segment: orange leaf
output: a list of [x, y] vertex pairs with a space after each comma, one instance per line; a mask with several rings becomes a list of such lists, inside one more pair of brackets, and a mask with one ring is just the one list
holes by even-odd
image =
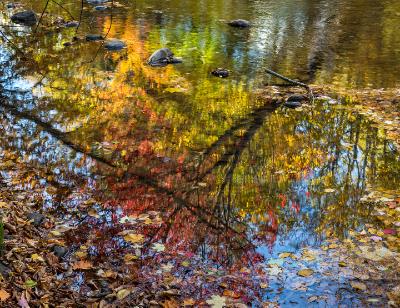
[[75, 270], [77, 269], [86, 270], [91, 269], [93, 266], [93, 264], [89, 261], [82, 260], [77, 262], [73, 265], [73, 269]]
[[0, 289], [0, 301], [6, 301], [10, 296], [10, 294], [6, 291], [2, 289]]

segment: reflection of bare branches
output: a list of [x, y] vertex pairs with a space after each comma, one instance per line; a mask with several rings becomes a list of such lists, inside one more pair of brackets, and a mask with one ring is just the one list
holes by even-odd
[[[251, 113], [244, 119], [240, 120], [239, 123], [233, 126], [229, 129], [221, 136], [204, 152], [205, 157], [203, 159], [202, 164], [204, 164], [211, 154], [219, 148], [227, 147], [229, 150], [225, 150], [220, 159], [217, 161], [209, 168], [198, 175], [197, 180], [199, 181], [211, 173], [216, 168], [227, 164], [232, 157], [240, 156], [245, 147], [263, 123], [267, 115], [275, 110], [279, 106], [276, 101], [268, 101], [266, 104], [258, 108]], [[244, 134], [240, 137], [239, 137], [234, 134], [246, 127], [247, 125], [248, 127]], [[225, 144], [234, 138], [234, 142], [230, 145]], [[240, 138], [239, 142], [235, 139]]]
[[[212, 214], [208, 210], [195, 205], [177, 195], [174, 191], [162, 186], [156, 181], [150, 178], [138, 170], [130, 171], [124, 175], [134, 177], [140, 182], [173, 199], [179, 210], [185, 209], [197, 217], [199, 221], [218, 231], [228, 230], [244, 238], [242, 234], [236, 230], [227, 223], [222, 221], [217, 216], [212, 218], [219, 223], [217, 225], [208, 219]], [[66, 133], [61, 132], [32, 114], [22, 111], [0, 99], [0, 105], [14, 115], [32, 121], [65, 145], [77, 152], [85, 155], [114, 169], [118, 169], [119, 168], [115, 162], [110, 161], [101, 155], [87, 151], [84, 147], [71, 141], [68, 137]]]
[[47, 0], [44, 8], [41, 13], [40, 17], [35, 28], [33, 32], [36, 33], [37, 30], [41, 23], [43, 17], [46, 11], [50, 0]]
[[63, 10], [69, 15], [71, 19], [74, 19], [74, 17], [71, 12], [60, 3], [54, 0], [51, 0], [52, 2], [58, 6]]
[[78, 25], [75, 30], [75, 35], [77, 35], [77, 33], [81, 25], [83, 12], [84, 6], [84, 0], [81, 0], [81, 5], [79, 19]]
[[111, 4], [110, 17], [110, 24], [108, 29], [104, 37], [102, 38], [104, 39], [101, 43], [94, 56], [92, 60], [88, 62], [90, 63], [94, 62], [98, 55], [98, 54], [103, 46], [104, 46], [104, 41], [108, 36], [112, 28], [113, 20], [113, 14], [114, 4], [114, 0], [112, 0]]

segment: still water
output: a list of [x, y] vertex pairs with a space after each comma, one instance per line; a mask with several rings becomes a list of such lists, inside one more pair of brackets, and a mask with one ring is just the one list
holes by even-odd
[[[97, 232], [94, 256], [122, 253], [120, 245], [110, 235], [121, 229], [118, 222], [121, 217], [151, 211], [160, 212], [165, 224], [156, 235], [173, 249], [202, 253], [205, 258], [230, 263], [241, 254], [236, 246], [221, 230], [236, 229], [257, 244], [256, 251], [268, 259], [277, 257], [280, 252], [296, 252], [303, 247], [319, 247], [328, 234], [340, 238], [370, 222], [370, 208], [358, 200], [369, 190], [376, 189], [395, 193], [400, 183], [400, 162], [394, 146], [384, 138], [384, 131], [351, 109], [327, 97], [318, 98], [314, 105], [297, 110], [287, 109], [257, 95], [256, 89], [281, 82], [265, 74], [266, 67], [310, 84], [331, 85], [337, 88], [392, 88], [400, 85], [400, 41], [396, 27], [400, 20], [400, 3], [396, 1], [318, 1], [314, 0], [280, 1], [151, 1], [118, 1], [101, 12], [85, 2], [80, 28], [52, 28], [42, 24], [36, 33], [25, 27], [9, 27], [10, 10], [2, 8], [1, 29], [20, 51], [5, 43], [0, 48], [2, 95], [8, 99], [1, 106], [1, 149], [18, 154], [33, 165], [46, 166], [58, 182], [75, 190], [77, 186], [89, 190], [106, 209], [98, 204], [99, 213], [81, 221], [70, 195], [59, 201], [45, 196], [45, 207], [58, 209], [65, 217], [82, 222], [72, 239], [85, 242], [87, 232]], [[184, 63], [160, 68], [149, 67], [145, 61], [153, 51], [168, 46]], [[64, 10], [52, 2], [44, 20], [55, 21], [59, 15], [65, 20], [79, 20], [80, 1], [63, 1]], [[100, 42], [86, 42], [84, 36], [90, 33], [123, 40], [128, 47], [120, 52], [106, 52]], [[248, 19], [252, 25], [248, 30], [231, 28], [225, 23], [236, 18]], [[222, 79], [211, 76], [210, 71], [218, 66], [230, 70], [230, 78]], [[40, 12], [46, 1], [22, 1], [24, 6]], [[215, 247], [226, 247], [223, 253]]]

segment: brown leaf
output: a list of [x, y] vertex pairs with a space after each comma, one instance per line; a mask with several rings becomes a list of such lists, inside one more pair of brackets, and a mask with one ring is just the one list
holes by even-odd
[[77, 269], [86, 270], [91, 269], [93, 266], [93, 264], [89, 261], [82, 260], [77, 262], [73, 265], [73, 269], [75, 270]]

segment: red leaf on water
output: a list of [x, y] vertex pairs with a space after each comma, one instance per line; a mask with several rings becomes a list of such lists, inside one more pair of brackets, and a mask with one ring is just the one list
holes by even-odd
[[391, 235], [395, 235], [397, 233], [396, 230], [392, 229], [384, 229], [383, 232], [385, 234]]

